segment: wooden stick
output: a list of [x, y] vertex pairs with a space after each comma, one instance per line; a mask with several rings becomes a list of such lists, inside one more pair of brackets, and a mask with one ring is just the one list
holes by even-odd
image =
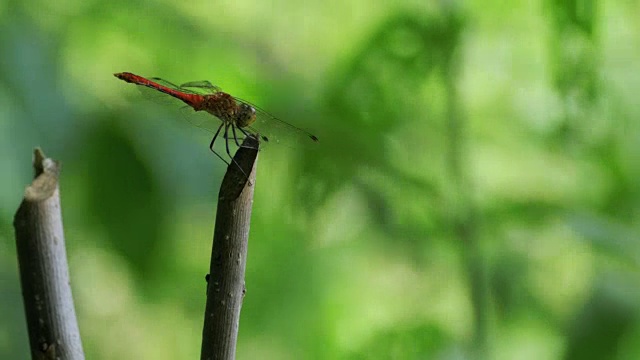
[[240, 311], [245, 291], [244, 281], [250, 220], [252, 208], [258, 148], [258, 140], [247, 137], [229, 165], [221, 186], [218, 202], [207, 291], [207, 298], [203, 332], [201, 360], [234, 360], [239, 326]]
[[72, 298], [60, 207], [58, 180], [60, 169], [58, 162], [46, 158], [40, 149], [35, 149], [33, 164], [36, 173], [32, 184], [26, 188], [24, 198], [14, 218], [14, 223], [21, 284], [26, 315], [32, 359], [84, 359], [84, 355]]

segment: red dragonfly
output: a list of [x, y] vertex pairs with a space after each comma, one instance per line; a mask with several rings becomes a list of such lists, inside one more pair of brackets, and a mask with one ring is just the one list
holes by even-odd
[[[239, 148], [239, 141], [247, 137], [252, 137], [260, 142], [270, 142], [269, 138], [251, 125], [257, 125], [261, 128], [274, 127], [284, 128], [297, 134], [291, 136], [307, 138], [311, 142], [318, 142], [318, 138], [305, 130], [290, 124], [275, 117], [248, 102], [230, 95], [208, 81], [189, 82], [179, 86], [159, 78], [147, 78], [127, 72], [113, 74], [118, 78], [127, 82], [148, 87], [169, 95], [180, 100], [196, 111], [204, 111], [218, 118], [222, 122], [218, 126], [209, 146], [210, 150], [225, 162], [229, 164], [223, 157], [214, 150], [214, 144], [223, 127], [227, 154], [233, 160], [229, 147], [229, 140], [232, 139]], [[239, 138], [237, 131], [242, 134]]]

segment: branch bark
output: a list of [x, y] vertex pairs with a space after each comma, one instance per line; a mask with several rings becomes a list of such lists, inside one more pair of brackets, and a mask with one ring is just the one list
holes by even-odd
[[14, 217], [18, 260], [32, 359], [84, 359], [84, 355], [71, 292], [61, 214], [58, 181], [60, 169], [59, 163], [44, 156], [40, 149], [35, 149], [33, 164], [35, 171], [34, 181], [26, 189], [24, 198]]
[[236, 153], [224, 177], [219, 194], [207, 291], [207, 297], [201, 354], [201, 360], [234, 360], [239, 326], [240, 311], [245, 291], [244, 277], [246, 264], [248, 239], [253, 199], [258, 148], [258, 141], [248, 136], [242, 146]]

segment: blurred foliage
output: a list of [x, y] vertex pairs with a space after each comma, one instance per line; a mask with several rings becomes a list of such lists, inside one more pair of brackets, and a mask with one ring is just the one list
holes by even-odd
[[181, 83], [207, 79], [232, 94], [254, 102], [280, 118], [310, 130], [321, 139], [317, 146], [268, 147], [260, 154], [237, 359], [634, 359], [640, 357], [638, 316], [640, 247], [638, 243], [640, 152], [639, 60], [638, 1], [561, 0], [501, 2], [412, 1], [364, 2], [191, 2], [137, 1], [127, 2], [6, 0], [0, 4], [0, 185], [0, 292], [0, 358], [27, 358], [28, 344], [20, 294], [11, 220], [31, 175], [29, 160], [35, 145], [63, 163], [61, 190], [72, 283], [87, 359], [169, 359], [198, 357], [216, 196], [226, 166], [206, 148], [212, 135], [183, 121], [177, 108], [145, 101], [132, 86], [114, 78], [113, 73], [127, 71]]

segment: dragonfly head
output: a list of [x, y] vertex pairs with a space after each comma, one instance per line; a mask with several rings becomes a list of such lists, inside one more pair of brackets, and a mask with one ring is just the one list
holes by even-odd
[[255, 121], [256, 117], [256, 110], [252, 106], [242, 103], [239, 106], [238, 112], [236, 113], [236, 117], [235, 122], [237, 126], [242, 128], [251, 125]]

